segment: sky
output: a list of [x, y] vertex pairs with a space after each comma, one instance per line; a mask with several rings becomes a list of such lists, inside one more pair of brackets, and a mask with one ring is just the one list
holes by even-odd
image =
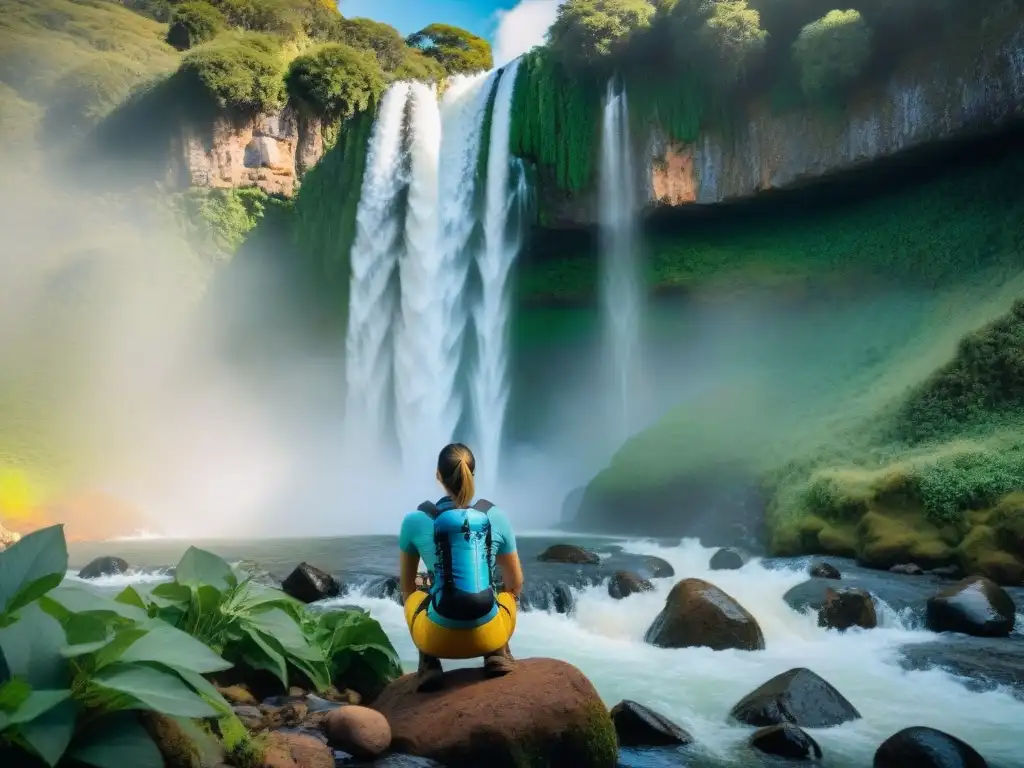
[[432, 23], [441, 22], [464, 28], [492, 42], [496, 67], [500, 66], [542, 42], [562, 0], [340, 0], [339, 7], [342, 14], [348, 17], [367, 17], [390, 24], [406, 36]]

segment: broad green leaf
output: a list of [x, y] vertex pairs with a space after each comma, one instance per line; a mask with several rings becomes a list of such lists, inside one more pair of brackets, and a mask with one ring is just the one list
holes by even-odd
[[72, 694], [71, 690], [51, 690], [47, 691], [32, 691], [15, 712], [9, 715], [9, 721], [11, 725], [26, 723], [34, 720], [53, 709], [70, 698]]
[[134, 606], [119, 602], [107, 596], [84, 584], [66, 582], [46, 595], [47, 604], [55, 603], [70, 613], [93, 613], [116, 616], [133, 621], [145, 621], [148, 617], [147, 613]]
[[311, 662], [301, 659], [293, 658], [290, 660], [294, 667], [306, 675], [317, 691], [322, 691], [327, 689], [331, 684], [331, 674], [325, 662]]
[[247, 631], [247, 641], [243, 641], [244, 645], [243, 660], [255, 669], [262, 669], [275, 675], [282, 683], [283, 687], [288, 688], [288, 679], [285, 659], [281, 653], [266, 642], [257, 630]]
[[240, 611], [252, 611], [263, 606], [276, 605], [283, 608], [287, 606], [302, 606], [298, 602], [280, 590], [254, 582], [250, 581], [241, 585], [232, 603], [232, 608]]
[[238, 585], [237, 579], [230, 567], [223, 559], [209, 552], [191, 546], [184, 554], [177, 566], [175, 573], [175, 580], [178, 584], [191, 587], [198, 587], [202, 585], [208, 585], [224, 592]]
[[172, 627], [161, 621], [151, 621], [146, 626], [149, 630], [147, 634], [131, 646], [121, 657], [122, 662], [154, 662], [168, 666], [190, 669], [200, 674], [207, 674], [228, 669], [233, 666], [215, 653], [207, 646], [186, 633]]
[[94, 678], [94, 683], [98, 686], [129, 695], [139, 702], [140, 708], [153, 710], [164, 714], [198, 718], [212, 717], [217, 714], [216, 710], [185, 684], [177, 674], [135, 664], [114, 664], [99, 671]]
[[46, 528], [27, 535], [18, 542], [0, 553], [0, 614], [13, 613], [54, 588], [63, 580], [67, 572], [68, 556], [63, 526], [58, 525]]
[[191, 598], [191, 589], [187, 586], [174, 582], [166, 582], [155, 586], [149, 593], [156, 603], [162, 607], [186, 605]]
[[197, 587], [193, 587], [193, 611], [198, 611], [197, 616], [207, 616], [217, 612], [220, 606], [223, 593], [212, 586], [208, 585], [201, 585]]
[[162, 766], [164, 762], [163, 756], [146, 730], [135, 716], [116, 714], [107, 717], [84, 732], [80, 738], [76, 740], [69, 754], [77, 761], [98, 768], [146, 768], [150, 766]]
[[119, 630], [108, 644], [95, 653], [95, 669], [98, 670], [120, 661], [126, 653], [130, 652], [137, 643], [145, 639], [148, 635], [147, 630], [141, 627], [132, 627]]
[[69, 699], [64, 701], [35, 719], [20, 725], [18, 729], [22, 740], [52, 768], [61, 760], [74, 734], [77, 712], [74, 702]]
[[201, 675], [196, 673], [189, 669], [180, 667], [171, 667], [214, 708], [223, 713], [230, 713], [232, 709], [231, 704], [227, 702], [213, 684]]
[[246, 617], [246, 623], [260, 632], [271, 638], [288, 654], [303, 659], [316, 662], [324, 659], [322, 652], [310, 643], [293, 617], [281, 609], [277, 608], [250, 614]]
[[0, 684], [7, 682], [11, 677], [11, 673], [2, 647], [0, 647]]
[[65, 645], [65, 633], [59, 622], [41, 609], [37, 602], [25, 607], [20, 613], [20, 621], [0, 630], [0, 646], [3, 650], [12, 676], [21, 677], [35, 689], [61, 689], [67, 687], [69, 682], [68, 663], [61, 653]]
[[148, 612], [148, 606], [146, 602], [142, 597], [138, 590], [132, 586], [128, 586], [122, 592], [118, 594], [115, 600], [126, 605], [133, 606], [141, 610]]
[[29, 697], [32, 692], [31, 686], [26, 682], [19, 678], [13, 678], [8, 680], [0, 686], [0, 711], [7, 713], [15, 713]]
[[104, 620], [103, 616], [92, 613], [69, 614], [66, 620], [61, 622], [65, 632], [66, 639], [68, 646], [94, 645], [98, 643], [100, 647], [111, 639], [113, 632], [110, 622]]

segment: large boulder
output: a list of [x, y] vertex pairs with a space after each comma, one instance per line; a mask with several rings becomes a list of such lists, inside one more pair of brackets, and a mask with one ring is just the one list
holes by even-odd
[[828, 589], [824, 603], [818, 611], [818, 626], [843, 631], [855, 626], [868, 629], [877, 627], [877, 616], [873, 600], [870, 594], [861, 589], [848, 589], [838, 590]]
[[765, 753], [793, 760], [800, 760], [819, 759], [822, 755], [821, 748], [813, 738], [798, 727], [790, 723], [783, 723], [759, 729], [751, 736], [750, 743], [753, 748]]
[[581, 564], [596, 565], [600, 563], [600, 557], [595, 553], [578, 546], [569, 544], [555, 544], [546, 549], [536, 558], [541, 562], [551, 562], [569, 564]]
[[789, 722], [802, 728], [825, 728], [861, 718], [860, 713], [841, 693], [815, 673], [805, 668], [796, 668], [774, 677], [749, 694], [734, 706], [730, 714], [733, 719], [750, 726], [763, 727]]
[[746, 563], [746, 557], [739, 551], [733, 548], [721, 548], [711, 558], [709, 564], [710, 570], [737, 570], [743, 567]]
[[392, 749], [399, 753], [429, 758], [452, 768], [527, 768], [554, 765], [577, 766], [581, 768], [614, 768], [618, 757], [615, 731], [608, 712], [590, 681], [573, 665], [549, 658], [519, 659], [514, 670], [501, 678], [486, 678], [479, 667], [446, 671], [441, 689], [432, 693], [418, 692], [416, 675], [407, 675], [391, 683], [376, 700], [373, 707], [386, 717], [392, 729]]
[[608, 595], [614, 599], [622, 599], [632, 594], [643, 592], [652, 591], [654, 588], [650, 581], [642, 578], [636, 573], [628, 571], [616, 571], [609, 580], [608, 585]]
[[817, 562], [810, 567], [809, 574], [811, 577], [835, 580], [841, 579], [841, 574], [837, 568], [828, 562]]
[[610, 715], [621, 747], [647, 747], [680, 746], [692, 743], [693, 737], [682, 727], [649, 708], [630, 700], [623, 700], [612, 708]]
[[744, 650], [762, 650], [765, 646], [762, 631], [754, 617], [729, 595], [714, 585], [699, 579], [684, 579], [674, 586], [667, 598], [665, 606], [647, 631], [644, 641], [663, 648], [708, 647], [714, 650], [722, 650], [732, 648]]
[[640, 575], [649, 578], [670, 578], [674, 576], [675, 572], [672, 565], [662, 558], [655, 556], [645, 556], [644, 561], [643, 568], [640, 569]]
[[927, 601], [926, 622], [928, 629], [937, 632], [956, 632], [981, 637], [1006, 637], [1013, 631], [1016, 615], [1016, 607], [1008, 592], [983, 576], [971, 576], [941, 590]]
[[987, 768], [987, 764], [980, 754], [969, 745], [956, 737], [934, 729], [925, 727], [911, 727], [902, 730], [885, 740], [876, 751], [873, 762], [873, 768]]
[[282, 590], [290, 596], [304, 603], [311, 603], [340, 595], [340, 586], [333, 576], [303, 561], [282, 583]]
[[828, 594], [833, 588], [831, 580], [820, 578], [813, 578], [796, 585], [788, 590], [783, 596], [783, 600], [794, 610], [801, 612], [811, 609], [817, 611], [823, 606], [826, 601]]
[[95, 558], [87, 565], [79, 571], [78, 577], [84, 579], [94, 579], [106, 576], [125, 574], [129, 569], [129, 565], [124, 559], [110, 556]]

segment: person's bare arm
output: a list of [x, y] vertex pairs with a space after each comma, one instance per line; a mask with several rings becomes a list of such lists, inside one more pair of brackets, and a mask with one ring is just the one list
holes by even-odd
[[400, 585], [403, 598], [403, 603], [413, 592], [417, 591], [416, 580], [420, 557], [418, 553], [414, 554], [402, 551], [400, 558]]
[[496, 561], [501, 573], [505, 591], [510, 592], [518, 599], [521, 593], [523, 586], [523, 574], [520, 560], [517, 552], [513, 552], [509, 554], [496, 555]]

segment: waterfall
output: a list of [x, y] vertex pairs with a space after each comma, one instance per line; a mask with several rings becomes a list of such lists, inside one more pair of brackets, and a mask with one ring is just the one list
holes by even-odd
[[348, 435], [360, 441], [382, 446], [388, 420], [392, 358], [392, 351], [389, 341], [396, 300], [392, 280], [398, 261], [402, 223], [394, 204], [404, 182], [403, 128], [405, 111], [410, 94], [410, 84], [400, 82], [391, 87], [384, 97], [369, 142], [366, 165], [356, 217], [356, 235], [350, 254], [351, 272], [346, 350], [346, 396], [345, 413]]
[[507, 286], [511, 266], [520, 249], [523, 213], [522, 208], [526, 200], [526, 177], [521, 161], [510, 156], [511, 106], [519, 63], [517, 59], [503, 70], [494, 100], [489, 141], [483, 226], [484, 242], [476, 258], [481, 278], [481, 295], [473, 313], [478, 354], [469, 381], [482, 486], [492, 488], [498, 475], [503, 426], [509, 393], [508, 380], [508, 325], [510, 310]]
[[600, 253], [602, 265], [602, 306], [612, 390], [615, 401], [614, 410], [618, 415], [614, 424], [619, 440], [628, 437], [635, 425], [633, 406], [635, 395], [633, 384], [637, 375], [640, 338], [639, 325], [642, 297], [642, 277], [639, 270], [635, 229], [636, 211], [636, 184], [630, 136], [627, 97], [624, 87], [617, 88], [614, 78], [608, 81], [603, 113], [599, 184]]
[[474, 206], [475, 177], [488, 94], [489, 75], [454, 77], [439, 104], [432, 88], [414, 84], [410, 125], [412, 163], [409, 208], [405, 233], [405, 252], [400, 263], [401, 313], [395, 346], [396, 425], [406, 471], [417, 473], [429, 471], [440, 448], [452, 439], [463, 412], [456, 385], [467, 318], [464, 290], [470, 259], [470, 237], [476, 222]]

